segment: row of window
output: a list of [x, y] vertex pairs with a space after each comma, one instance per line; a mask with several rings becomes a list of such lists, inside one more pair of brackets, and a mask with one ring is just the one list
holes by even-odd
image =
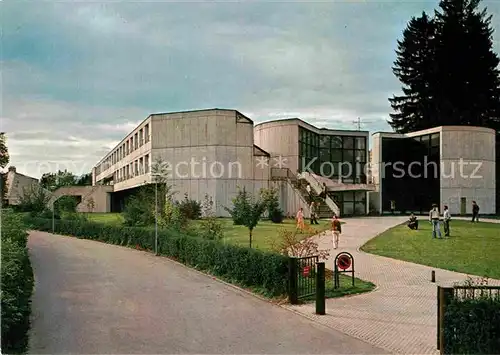
[[116, 164], [125, 157], [130, 154], [144, 144], [149, 142], [150, 139], [149, 124], [147, 124], [128, 139], [119, 147], [114, 150], [100, 165], [96, 167], [96, 174], [99, 175], [103, 171], [107, 170], [110, 166]]
[[299, 141], [311, 146], [319, 147], [323, 148], [342, 149], [353, 149], [366, 150], [366, 137], [347, 136], [331, 135], [321, 135], [301, 127], [300, 126], [299, 135]]
[[109, 181], [103, 181], [108, 184], [121, 182], [150, 172], [150, 156], [148, 155], [143, 156], [145, 157], [141, 157], [121, 168], [115, 171], [112, 178], [109, 179]]

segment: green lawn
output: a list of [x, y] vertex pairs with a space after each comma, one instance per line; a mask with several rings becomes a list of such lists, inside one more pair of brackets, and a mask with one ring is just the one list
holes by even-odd
[[366, 252], [435, 267], [474, 275], [500, 279], [500, 224], [484, 222], [473, 223], [469, 221], [451, 220], [451, 237], [442, 239], [432, 239], [432, 227], [428, 221], [420, 220], [419, 231], [410, 230], [405, 224], [395, 227], [383, 233], [366, 243], [361, 249]]
[[118, 213], [91, 213], [87, 214], [89, 220], [93, 222], [103, 223], [110, 224], [114, 224], [118, 225], [123, 223], [124, 219], [122, 214]]
[[[278, 231], [281, 229], [292, 231], [294, 231], [296, 227], [296, 221], [287, 219], [282, 222], [284, 223], [277, 224], [267, 220], [260, 221], [253, 231], [252, 236], [252, 247], [264, 250], [270, 249], [269, 240], [270, 239], [278, 236]], [[245, 246], [249, 246], [249, 233], [247, 228], [243, 226], [234, 225], [232, 219], [228, 218], [219, 218], [224, 224], [224, 233], [225, 235], [223, 241], [224, 242]], [[328, 229], [330, 226], [330, 222], [320, 220], [318, 225], [314, 225], [313, 229], [319, 232]], [[304, 238], [308, 236], [308, 233], [302, 234]], [[194, 221], [196, 224], [200, 221]]]
[[[348, 274], [342, 274], [339, 276], [340, 284], [340, 288], [334, 289], [333, 273], [331, 270], [327, 270], [326, 274], [326, 278], [325, 293], [326, 298], [336, 298], [340, 297], [368, 292], [372, 291], [376, 287], [373, 283], [356, 278], [354, 288], [352, 285], [352, 277]], [[310, 302], [315, 301], [315, 295], [302, 298], [301, 301], [306, 302]]]
[[[253, 231], [252, 242], [252, 247], [265, 250], [269, 249], [269, 238], [277, 237], [279, 229], [283, 229], [291, 231], [295, 230], [296, 224], [294, 220], [286, 219], [280, 224], [273, 223], [267, 220], [260, 221]], [[234, 225], [232, 219], [228, 218], [221, 218], [219, 219], [224, 225], [224, 232], [225, 236], [222, 242], [225, 242], [245, 246], [249, 246], [249, 236], [248, 229], [243, 226], [238, 226]], [[93, 213], [88, 215], [89, 220], [94, 222], [115, 224], [119, 224], [123, 223], [123, 216], [118, 213]], [[314, 230], [321, 231], [328, 229], [330, 226], [330, 221], [324, 220], [320, 220], [318, 225], [314, 225]], [[200, 221], [191, 221], [195, 227], [199, 225]], [[308, 233], [303, 233], [304, 238], [308, 236]]]

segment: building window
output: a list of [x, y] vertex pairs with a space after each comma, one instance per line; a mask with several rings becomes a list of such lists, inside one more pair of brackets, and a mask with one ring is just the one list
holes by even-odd
[[129, 153], [129, 142], [127, 139], [126, 144], [126, 155], [130, 154]]
[[144, 172], [144, 162], [142, 156], [139, 160], [139, 173], [141, 176]]
[[138, 147], [138, 134], [137, 132], [134, 136], [134, 149], [137, 149]]
[[140, 129], [139, 134], [139, 146], [142, 146], [144, 144], [143, 137], [143, 129]]
[[146, 124], [145, 127], [145, 141], [146, 143], [149, 142], [149, 124]]
[[145, 158], [145, 173], [149, 173], [149, 155], [146, 155]]

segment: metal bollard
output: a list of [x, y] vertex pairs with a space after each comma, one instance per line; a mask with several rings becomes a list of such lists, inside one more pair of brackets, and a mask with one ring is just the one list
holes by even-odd
[[325, 302], [325, 264], [326, 263], [322, 262], [317, 263], [316, 284], [316, 314], [321, 315], [325, 315], [325, 311], [326, 307]]

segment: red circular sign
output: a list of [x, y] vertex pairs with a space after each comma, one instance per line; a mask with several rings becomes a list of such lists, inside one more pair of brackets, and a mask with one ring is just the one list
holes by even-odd
[[337, 260], [337, 265], [339, 269], [345, 270], [351, 267], [351, 258], [347, 255], [343, 254], [345, 255], [340, 255]]

